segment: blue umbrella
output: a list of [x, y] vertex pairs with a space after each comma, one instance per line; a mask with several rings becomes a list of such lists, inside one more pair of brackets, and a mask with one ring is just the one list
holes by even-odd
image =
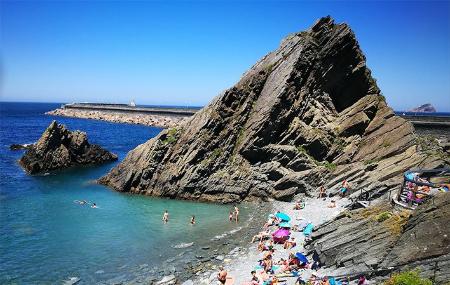
[[308, 263], [308, 259], [307, 258], [304, 254], [297, 252], [295, 256], [296, 256], [299, 261], [303, 263]]
[[291, 219], [287, 214], [283, 213], [279, 212], [281, 213], [277, 213], [275, 216], [283, 221], [285, 221], [289, 222]]
[[283, 222], [279, 224], [279, 227], [284, 228], [291, 228], [291, 227], [290, 223], [286, 222]]

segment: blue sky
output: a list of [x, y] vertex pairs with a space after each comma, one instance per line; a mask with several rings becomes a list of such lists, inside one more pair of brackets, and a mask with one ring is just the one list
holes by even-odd
[[125, 103], [133, 99], [139, 104], [204, 105], [221, 91], [232, 86], [251, 65], [268, 52], [276, 48], [283, 37], [290, 33], [306, 29], [320, 16], [331, 15], [338, 22], [345, 22], [351, 25], [367, 58], [368, 65], [391, 106], [401, 111], [430, 101], [440, 111], [450, 111], [450, 2], [417, 2], [360, 1], [306, 2], [206, 1], [202, 2], [100, 1], [95, 2], [79, 1], [44, 2], [0, 1], [1, 39], [0, 45], [2, 72], [0, 101], [36, 101], [49, 102], [100, 101]]

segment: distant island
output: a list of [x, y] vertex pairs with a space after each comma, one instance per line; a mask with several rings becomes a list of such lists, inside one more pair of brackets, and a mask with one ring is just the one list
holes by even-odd
[[432, 113], [437, 112], [434, 106], [429, 103], [427, 103], [415, 108], [414, 108], [408, 111], [409, 112], [413, 112], [428, 113]]

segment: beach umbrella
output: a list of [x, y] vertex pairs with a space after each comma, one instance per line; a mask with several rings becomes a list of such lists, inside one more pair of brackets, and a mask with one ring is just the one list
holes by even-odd
[[291, 228], [291, 227], [290, 223], [286, 222], [283, 222], [278, 225], [278, 226], [282, 228]]
[[273, 233], [273, 237], [278, 238], [284, 238], [290, 235], [290, 231], [287, 229], [279, 229]]
[[285, 221], [289, 222], [291, 219], [287, 214], [283, 213], [279, 212], [281, 213], [277, 213], [275, 216], [283, 221]]
[[295, 256], [296, 256], [299, 261], [303, 263], [308, 263], [308, 259], [307, 258], [304, 254], [297, 252]]

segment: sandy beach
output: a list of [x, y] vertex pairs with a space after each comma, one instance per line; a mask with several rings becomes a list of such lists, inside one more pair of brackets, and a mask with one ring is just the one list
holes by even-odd
[[[276, 201], [272, 203], [272, 212], [280, 211], [286, 213], [292, 218], [291, 224], [295, 225], [304, 221], [312, 223], [316, 227], [331, 220], [342, 212], [349, 203], [349, 199], [333, 198], [336, 202], [336, 207], [332, 208], [328, 207], [332, 199], [328, 197], [326, 200], [313, 198], [305, 198], [305, 208], [298, 210], [293, 210], [295, 202], [282, 202]], [[251, 276], [250, 272], [258, 265], [258, 260], [262, 259], [263, 253], [257, 250], [257, 242], [253, 243], [249, 239], [247, 248], [238, 248], [230, 252], [223, 260], [223, 265], [229, 276], [233, 278], [234, 283], [230, 282], [226, 283], [237, 285], [247, 284], [251, 280]], [[281, 258], [287, 259], [290, 252], [294, 253], [298, 252], [305, 253], [304, 249], [305, 235], [301, 232], [291, 231], [291, 237], [295, 238], [297, 243], [296, 247], [287, 250], [280, 244], [275, 244], [275, 248], [274, 261], [278, 261]], [[193, 284], [203, 284], [208, 285], [217, 284], [217, 270], [206, 272], [200, 275], [195, 279]], [[331, 273], [324, 268], [322, 268], [317, 271], [309, 270], [302, 270], [300, 275], [306, 281], [313, 273], [319, 276], [324, 276]], [[297, 278], [291, 277], [281, 278], [286, 281], [286, 285], [294, 285]], [[340, 272], [333, 272], [334, 275]], [[186, 284], [191, 284], [189, 280]]]

